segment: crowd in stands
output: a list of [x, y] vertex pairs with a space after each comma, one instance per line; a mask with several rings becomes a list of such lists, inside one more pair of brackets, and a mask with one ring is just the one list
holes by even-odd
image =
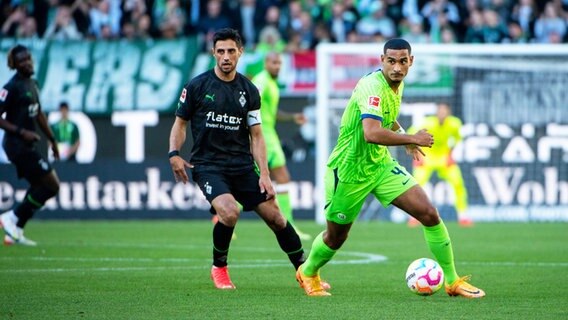
[[291, 52], [313, 49], [319, 42], [358, 42], [381, 41], [395, 37], [402, 37], [413, 43], [568, 43], [568, 0], [289, 0], [103, 0], [1, 0], [0, 25], [0, 37], [46, 39], [56, 40], [109, 39], [169, 39], [197, 35], [201, 42], [201, 50], [208, 50], [214, 29], [231, 27], [240, 30], [248, 50]]

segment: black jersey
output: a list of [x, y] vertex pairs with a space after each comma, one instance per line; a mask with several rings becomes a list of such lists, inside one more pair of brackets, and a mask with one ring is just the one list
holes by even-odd
[[[39, 101], [39, 89], [36, 81], [30, 78], [24, 77], [16, 73], [4, 86], [0, 91], [0, 114], [6, 112], [6, 120], [19, 127], [27, 130], [36, 131], [36, 119], [41, 109]], [[7, 153], [15, 152], [19, 148], [29, 148], [34, 146], [33, 142], [26, 143], [18, 134], [10, 132], [5, 132], [3, 144]]]
[[250, 80], [238, 73], [232, 81], [228, 82], [222, 80], [217, 77], [212, 69], [192, 79], [182, 90], [175, 115], [190, 122], [191, 132], [193, 139], [190, 162], [198, 169], [213, 170], [223, 170], [233, 172], [254, 168], [254, 161], [251, 151], [249, 129], [247, 122], [248, 111], [260, 109], [260, 97], [257, 89]]

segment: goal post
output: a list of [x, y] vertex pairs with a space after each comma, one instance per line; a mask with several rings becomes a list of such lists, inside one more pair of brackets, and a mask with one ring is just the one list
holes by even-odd
[[[455, 115], [462, 118], [464, 139], [454, 151], [454, 156], [461, 168], [468, 192], [469, 207], [468, 214], [476, 221], [568, 221], [568, 49], [568, 45], [504, 44], [495, 45], [457, 44], [411, 44], [414, 62], [405, 80], [405, 89], [399, 120], [405, 128], [434, 113], [436, 102], [449, 102]], [[369, 44], [326, 44], [317, 46], [316, 126], [317, 130], [316, 151], [316, 222], [325, 223], [324, 209], [325, 201], [324, 178], [328, 156], [336, 143], [341, 116], [353, 89], [362, 76], [380, 67], [383, 43]], [[450, 186], [434, 177], [424, 188], [445, 219], [456, 218], [452, 211], [453, 195]], [[369, 205], [364, 207], [374, 212], [364, 212], [367, 218], [378, 211], [386, 213], [380, 217], [400, 222], [405, 220], [393, 208], [383, 209]], [[403, 148], [391, 148], [391, 153], [409, 170], [413, 170]]]

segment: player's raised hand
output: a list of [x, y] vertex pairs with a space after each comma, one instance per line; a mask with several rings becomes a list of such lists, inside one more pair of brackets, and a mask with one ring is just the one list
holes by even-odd
[[186, 161], [180, 156], [174, 156], [169, 159], [176, 182], [183, 182], [184, 184], [188, 182], [189, 178], [186, 171], [186, 168], [193, 168], [193, 165]]
[[434, 141], [433, 135], [429, 133], [426, 129], [422, 129], [417, 132], [417, 133], [412, 136], [414, 136], [415, 144], [419, 146], [427, 147], [431, 147], [433, 145]]
[[275, 191], [270, 178], [269, 175], [262, 175], [262, 173], [259, 179], [259, 185], [261, 193], [265, 193], [266, 192], [267, 197], [267, 201], [275, 197]]

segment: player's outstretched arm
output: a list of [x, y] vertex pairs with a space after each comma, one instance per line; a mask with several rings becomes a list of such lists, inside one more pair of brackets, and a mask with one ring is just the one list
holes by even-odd
[[388, 129], [382, 127], [382, 121], [371, 118], [366, 118], [362, 120], [365, 140], [369, 143], [372, 143], [387, 146], [416, 145], [426, 147], [431, 147], [433, 143], [433, 136], [425, 130], [421, 130], [414, 134], [400, 134]]
[[194, 167], [179, 155], [179, 151], [183, 145], [186, 139], [187, 121], [186, 121], [179, 117], [176, 117], [175, 121], [172, 127], [169, 140], [169, 159], [176, 182], [183, 182], [184, 184], [188, 182], [189, 178], [185, 169]]

